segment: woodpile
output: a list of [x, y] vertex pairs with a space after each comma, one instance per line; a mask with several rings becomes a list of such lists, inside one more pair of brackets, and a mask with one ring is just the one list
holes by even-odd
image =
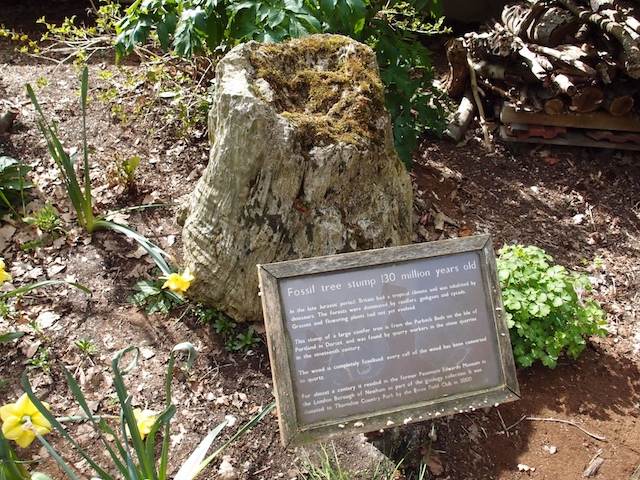
[[[640, 111], [640, 0], [544, 0], [513, 3], [504, 6], [500, 21], [488, 26], [480, 32], [474, 32], [450, 41], [447, 54], [450, 70], [445, 86], [450, 96], [460, 100], [460, 107], [447, 132], [454, 140], [459, 140], [469, 122], [468, 116], [477, 112], [488, 144], [492, 120], [502, 119], [501, 136], [509, 140], [533, 141], [542, 138], [548, 143], [581, 144], [593, 146], [640, 147], [636, 116]], [[622, 135], [615, 125], [626, 124], [613, 119], [623, 119], [634, 128], [624, 128]], [[617, 133], [608, 137], [601, 132]], [[473, 109], [469, 105], [470, 99], [474, 99]]]

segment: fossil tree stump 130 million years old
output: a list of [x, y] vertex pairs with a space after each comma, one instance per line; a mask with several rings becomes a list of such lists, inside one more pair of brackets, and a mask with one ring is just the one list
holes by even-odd
[[210, 162], [188, 200], [183, 235], [185, 263], [197, 278], [190, 292], [196, 299], [218, 308], [238, 321], [254, 321], [262, 319], [256, 264], [406, 244], [412, 240], [412, 188], [410, 178], [394, 150], [390, 119], [384, 105], [383, 89], [374, 52], [368, 47], [343, 36], [315, 35], [281, 44], [245, 43], [234, 48], [217, 65], [213, 105], [209, 114]]

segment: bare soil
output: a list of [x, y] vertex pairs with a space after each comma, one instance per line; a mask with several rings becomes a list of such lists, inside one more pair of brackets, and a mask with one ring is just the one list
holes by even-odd
[[[640, 461], [640, 324], [638, 317], [640, 280], [640, 154], [597, 150], [516, 146], [487, 153], [473, 137], [462, 147], [430, 139], [423, 142], [414, 164], [418, 242], [487, 232], [493, 234], [495, 247], [512, 242], [535, 244], [548, 250], [560, 264], [589, 273], [611, 325], [609, 337], [593, 340], [578, 362], [563, 361], [554, 371], [537, 366], [518, 373], [523, 399], [503, 406], [435, 421], [436, 442], [429, 443], [430, 423], [400, 428], [377, 440], [396, 459], [411, 467], [427, 455], [433, 479], [577, 479], [597, 452], [604, 460], [596, 479], [627, 480]], [[77, 73], [73, 66], [57, 66], [16, 55], [10, 45], [0, 44], [0, 97], [20, 107], [19, 122], [10, 136], [0, 139], [0, 154], [10, 154], [33, 166], [34, 191], [30, 211], [50, 201], [62, 216], [65, 234], [30, 253], [19, 246], [39, 237], [34, 228], [5, 218], [0, 225], [0, 251], [15, 275], [15, 285], [45, 278], [71, 278], [93, 289], [91, 300], [70, 289], [52, 289], [22, 299], [20, 316], [10, 325], [30, 333], [15, 344], [1, 346], [0, 377], [8, 382], [0, 389], [0, 405], [20, 395], [19, 376], [38, 350], [49, 350], [51, 373], [36, 368], [29, 371], [39, 395], [50, 403], [58, 416], [78, 413], [63, 382], [60, 365], [64, 364], [79, 376], [97, 413], [114, 413], [113, 388], [108, 379], [110, 357], [118, 350], [133, 344], [144, 348], [140, 366], [126, 377], [136, 405], [161, 411], [163, 400], [160, 394], [168, 351], [179, 342], [190, 341], [201, 351], [193, 371], [176, 376], [174, 399], [178, 409], [172, 428], [172, 468], [176, 468], [208, 430], [231, 414], [242, 424], [274, 398], [265, 343], [243, 354], [226, 352], [221, 338], [183, 309], [166, 316], [144, 314], [127, 300], [135, 280], [153, 277], [153, 265], [122, 237], [109, 231], [90, 236], [79, 230], [34, 121], [34, 114], [24, 94], [24, 83], [40, 83], [36, 90], [45, 110], [55, 115], [66, 147], [79, 145], [80, 115], [77, 106]], [[186, 137], [163, 127], [162, 115], [131, 116], [128, 120], [117, 119], [98, 95], [108, 87], [99, 72], [122, 72], [109, 62], [91, 64], [91, 99], [88, 122], [94, 187], [99, 211], [153, 202], [171, 203], [191, 191], [207, 161], [208, 145], [204, 130]], [[226, 452], [241, 479], [301, 478], [298, 470], [300, 450], [284, 451], [279, 443], [276, 417], [270, 416]], [[125, 221], [180, 258], [180, 229], [171, 208], [129, 213]], [[116, 160], [138, 154], [142, 159], [133, 193], [110, 184], [108, 171]], [[63, 478], [51, 460], [35, 445], [19, 455], [41, 457], [41, 468]], [[99, 352], [90, 359], [81, 357], [73, 342], [86, 337], [96, 343]], [[46, 311], [60, 316], [38, 334], [28, 325]], [[86, 446], [95, 438], [85, 425], [71, 427]], [[570, 421], [607, 440], [596, 440], [573, 425], [551, 422], [551, 418]], [[447, 216], [443, 230], [436, 230], [434, 222], [437, 211]], [[79, 458], [68, 452], [78, 468], [87, 472]], [[547, 419], [520, 421], [523, 415]], [[227, 428], [223, 436], [227, 438], [235, 429]], [[214, 478], [215, 464], [206, 478]], [[602, 266], [591, 266], [597, 256]]]

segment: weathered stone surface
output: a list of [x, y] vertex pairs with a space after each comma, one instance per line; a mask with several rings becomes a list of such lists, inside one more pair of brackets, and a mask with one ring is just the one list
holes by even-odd
[[196, 279], [190, 290], [195, 297], [220, 309], [239, 321], [261, 319], [256, 264], [410, 243], [412, 236], [412, 188], [408, 174], [394, 151], [389, 117], [384, 108], [382, 87], [374, 54], [371, 49], [346, 37], [319, 35], [276, 45], [263, 45], [252, 42], [235, 47], [218, 63], [213, 107], [209, 115], [211, 150], [210, 162], [190, 198], [183, 233], [185, 263], [194, 272]]

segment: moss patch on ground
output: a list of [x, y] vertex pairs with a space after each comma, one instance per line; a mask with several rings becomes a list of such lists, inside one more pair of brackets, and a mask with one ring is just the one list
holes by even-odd
[[358, 144], [365, 142], [378, 144], [384, 142], [384, 134], [377, 122], [384, 110], [384, 93], [374, 54], [371, 49], [346, 37], [335, 35], [315, 35], [279, 44], [258, 45], [249, 59], [255, 69], [255, 77], [264, 79], [270, 86], [274, 93], [272, 104], [277, 111], [297, 126], [306, 143], [317, 144], [340, 142]]

